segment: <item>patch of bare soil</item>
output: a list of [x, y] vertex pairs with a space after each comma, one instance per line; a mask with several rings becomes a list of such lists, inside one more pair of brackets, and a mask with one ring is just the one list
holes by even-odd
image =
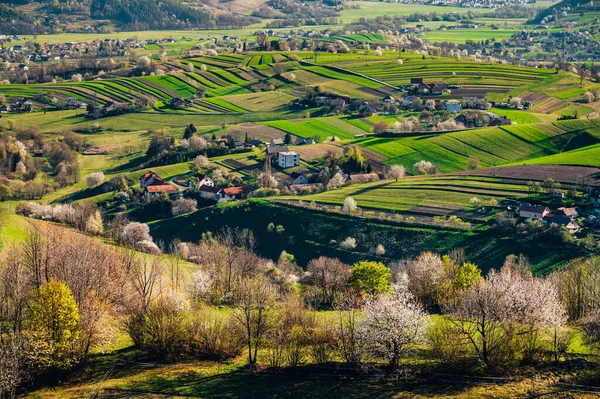
[[265, 141], [269, 141], [275, 138], [282, 138], [285, 136], [285, 132], [270, 126], [265, 125], [248, 123], [234, 126], [231, 127], [229, 133], [233, 135], [236, 138], [245, 138], [245, 133], [247, 132], [249, 137], [252, 138], [261, 139]]
[[519, 166], [506, 166], [494, 168], [489, 168], [463, 172], [450, 173], [449, 175], [462, 175], [475, 176], [498, 177], [526, 181], [532, 180], [535, 181], [542, 181], [548, 178], [551, 178], [562, 183], [569, 183], [574, 184], [583, 177], [587, 176], [591, 178], [592, 184], [600, 184], [600, 180], [590, 177], [600, 172], [600, 168], [592, 167], [557, 165], [521, 165]]
[[119, 148], [120, 148], [120, 146], [115, 144], [106, 144], [104, 145], [90, 146], [83, 151], [83, 155], [99, 155], [106, 154], [110, 152]]

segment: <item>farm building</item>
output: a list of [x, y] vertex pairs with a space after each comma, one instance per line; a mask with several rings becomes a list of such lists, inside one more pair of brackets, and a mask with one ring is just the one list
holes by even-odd
[[526, 203], [522, 203], [519, 209], [519, 216], [523, 218], [534, 219], [542, 219], [546, 216], [550, 214], [550, 210], [547, 206], [543, 205]]
[[300, 162], [300, 155], [296, 152], [289, 151], [285, 152], [280, 152], [278, 155], [278, 163], [279, 167], [283, 168], [287, 168], [297, 166], [299, 166]]

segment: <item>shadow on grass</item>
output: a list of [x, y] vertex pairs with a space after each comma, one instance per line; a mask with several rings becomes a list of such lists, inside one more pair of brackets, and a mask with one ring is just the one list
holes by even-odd
[[260, 371], [254, 373], [244, 369], [207, 377], [195, 372], [187, 372], [175, 375], [156, 374], [149, 376], [142, 382], [131, 383], [124, 388], [114, 388], [105, 390], [101, 398], [130, 397], [178, 397], [227, 398], [357, 398], [392, 398], [401, 393], [423, 397], [435, 397], [461, 393], [466, 385], [459, 383], [444, 383], [421, 380], [408, 381], [390, 378], [365, 378], [355, 374], [335, 375], [319, 372], [313, 367], [307, 366], [283, 370], [279, 372]]

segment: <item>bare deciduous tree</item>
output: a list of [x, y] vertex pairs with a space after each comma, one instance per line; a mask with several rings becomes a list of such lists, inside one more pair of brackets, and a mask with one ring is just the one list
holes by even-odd
[[248, 363], [252, 369], [256, 364], [258, 352], [262, 346], [267, 333], [274, 327], [275, 307], [275, 302], [276, 294], [273, 285], [265, 279], [261, 278], [254, 278], [246, 281], [239, 289], [236, 299], [235, 311], [233, 317], [239, 328], [248, 352]]

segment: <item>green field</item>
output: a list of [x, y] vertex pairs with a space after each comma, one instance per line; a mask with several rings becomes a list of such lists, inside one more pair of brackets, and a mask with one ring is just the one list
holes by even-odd
[[[582, 120], [575, 123], [568, 121], [559, 121], [552, 124], [521, 125], [498, 128], [489, 128], [413, 137], [385, 138], [369, 138], [357, 140], [357, 144], [379, 153], [388, 158], [387, 164], [401, 164], [411, 170], [413, 163], [424, 160], [438, 164], [444, 173], [464, 169], [470, 156], [479, 158], [483, 167], [526, 161], [536, 163], [536, 158], [563, 152], [561, 159], [568, 159], [567, 151], [579, 149], [586, 151], [585, 147], [599, 142], [600, 136], [596, 120]], [[599, 162], [593, 157], [594, 151], [590, 150], [591, 155], [568, 163], [584, 165], [598, 166]], [[556, 134], [552, 135], [546, 132], [556, 130]]]
[[470, 207], [470, 200], [475, 196], [484, 204], [492, 199], [500, 200], [509, 196], [520, 197], [527, 195], [527, 186], [523, 185], [502, 183], [502, 179], [484, 178], [424, 177], [412, 177], [396, 182], [389, 181], [350, 185], [340, 189], [303, 197], [304, 201], [313, 201], [341, 205], [347, 196], [351, 196], [356, 200], [359, 207], [370, 208], [381, 210], [409, 211], [415, 207], [432, 203], [438, 205], [454, 205], [462, 207]]
[[341, 119], [335, 118], [318, 118], [320, 119], [298, 120], [282, 120], [263, 122], [262, 123], [300, 137], [311, 138], [318, 135], [323, 142], [330, 137], [336, 137], [340, 139], [353, 139], [355, 134], [363, 134], [364, 132]]

